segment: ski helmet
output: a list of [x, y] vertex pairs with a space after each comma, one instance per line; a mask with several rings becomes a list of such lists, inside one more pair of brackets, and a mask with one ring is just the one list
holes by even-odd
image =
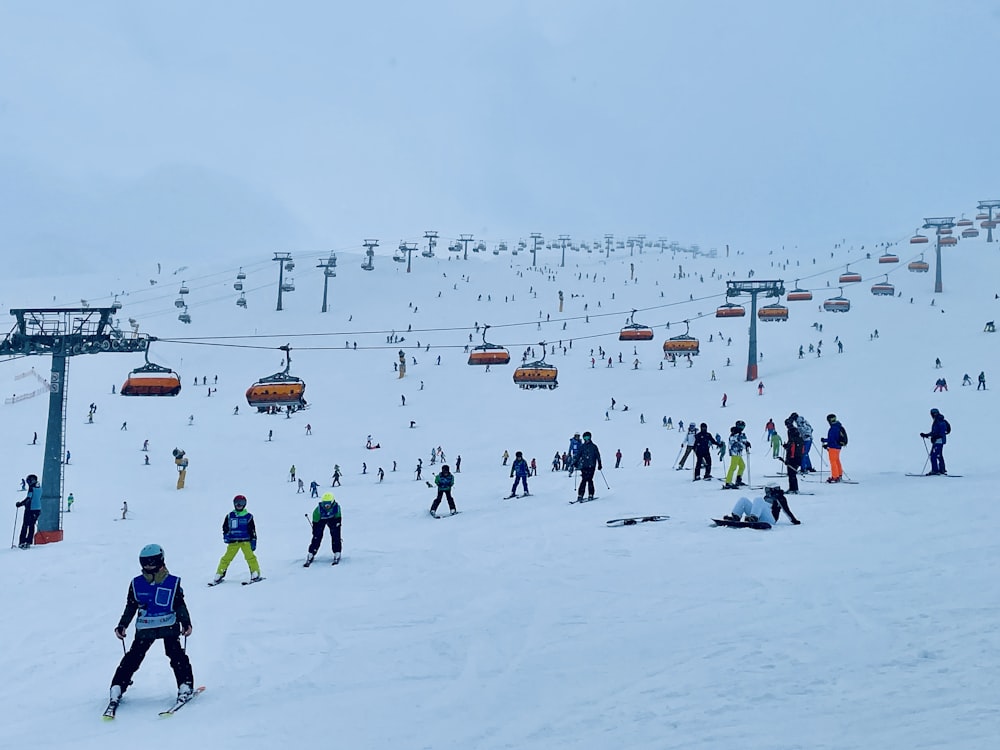
[[692, 421], [691, 423], [689, 423], [688, 431], [690, 432], [695, 431], [698, 429]]
[[37, 475], [33, 474], [29, 474], [26, 478], [26, 483], [31, 486], [37, 485], [38, 481]]
[[700, 425], [700, 429], [703, 431], [707, 431], [707, 423], [702, 422]]
[[796, 412], [792, 412], [789, 417], [790, 420], [796, 420], [800, 417], [799, 416]]
[[157, 544], [148, 544], [141, 549], [139, 556], [140, 565], [145, 569], [158, 569], [164, 565], [164, 553], [162, 547]]
[[247, 498], [241, 494], [237, 494], [233, 499], [233, 505], [236, 510], [241, 510], [245, 509], [247, 502]]
[[[931, 416], [936, 416], [940, 414], [939, 410], [937, 408], [933, 408], [929, 411]], [[29, 480], [30, 482], [30, 478], [29, 476]]]
[[765, 498], [775, 498], [781, 495], [783, 495], [783, 491], [779, 485], [775, 484], [770, 484], [765, 487]]
[[326, 492], [321, 496], [321, 501], [326, 502], [334, 502], [335, 500], [334, 496], [331, 492]]
[[837, 418], [835, 414], [831, 413], [829, 414], [828, 414], [826, 418], [828, 422], [833, 422], [837, 421]]
[[587, 440], [591, 439], [592, 436], [590, 432], [588, 431], [587, 431], [583, 433], [583, 438]]
[[742, 431], [746, 426], [746, 423], [742, 420], [738, 420], [735, 424], [735, 425], [738, 429]]

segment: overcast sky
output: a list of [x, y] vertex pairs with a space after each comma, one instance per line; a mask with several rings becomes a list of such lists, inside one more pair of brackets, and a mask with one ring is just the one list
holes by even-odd
[[319, 252], [358, 246], [364, 237], [378, 237], [387, 248], [435, 228], [446, 238], [467, 231], [488, 242], [514, 241], [534, 231], [582, 240], [642, 233], [706, 246], [819, 248], [844, 237], [863, 242], [903, 238], [927, 216], [974, 213], [976, 200], [1000, 198], [996, 137], [1000, 3], [993, 0], [838, 1], [597, 2], [592, 0], [369, 2], [1, 2], [0, 7], [0, 237], [5, 257], [27, 265], [58, 251], [90, 260], [92, 251], [156, 260], [205, 252], [244, 258], [277, 250]]

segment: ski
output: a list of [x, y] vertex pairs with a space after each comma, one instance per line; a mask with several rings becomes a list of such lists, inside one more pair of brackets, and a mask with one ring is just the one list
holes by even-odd
[[341, 560], [339, 556], [336, 556], [331, 563], [331, 566], [335, 566], [340, 564]]
[[723, 519], [712, 519], [713, 525], [718, 527], [741, 528], [750, 528], [760, 530], [768, 530], [772, 528], [771, 524], [759, 521], [755, 522], [739, 521], [735, 521]]
[[242, 585], [247, 586], [259, 582], [266, 580], [266, 577], [258, 577], [258, 578], [245, 581], [241, 581]]
[[178, 699], [172, 707], [159, 713], [160, 717], [172, 716], [174, 714], [181, 708], [192, 700], [205, 690], [205, 686], [201, 686], [193, 690], [193, 691], [189, 696], [183, 699]]
[[310, 567], [313, 561], [313, 559], [308, 559], [303, 563], [303, 567], [306, 568]]
[[453, 511], [455, 512], [441, 513], [431, 512], [432, 517], [437, 518], [435, 519], [440, 519], [459, 514], [462, 511]]
[[115, 719], [116, 711], [120, 701], [111, 701], [106, 709], [103, 714], [103, 720], [110, 721]]
[[824, 481], [825, 484], [845, 484], [856, 485], [860, 483], [858, 481], [852, 480], [841, 479], [835, 482], [832, 482], [828, 480]]
[[592, 496], [594, 497], [580, 498], [569, 501], [569, 504], [580, 504], [590, 502], [599, 499], [599, 496]]
[[506, 496], [501, 499], [505, 500], [512, 499], [517, 499], [530, 496], [532, 495], [529, 493], [525, 493], [520, 495], [514, 494]]
[[669, 520], [670, 516], [662, 515], [650, 515], [652, 516], [635, 517], [607, 520], [606, 525], [610, 527], [615, 527], [636, 525], [640, 523], [651, 522], [656, 522]]
[[225, 581], [224, 577], [222, 580], [216, 581], [211, 581], [207, 583], [207, 586], [212, 587], [219, 585], [225, 582]]
[[936, 477], [955, 478], [959, 478], [964, 475], [946, 474], [928, 474], [906, 473], [905, 476], [916, 477]]

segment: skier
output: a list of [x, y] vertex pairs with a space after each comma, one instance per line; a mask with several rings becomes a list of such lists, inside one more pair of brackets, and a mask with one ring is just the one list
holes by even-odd
[[804, 442], [798, 429], [793, 423], [787, 428], [787, 440], [784, 446], [785, 450], [784, 463], [786, 468], [789, 486], [788, 493], [798, 493], [798, 481], [797, 477], [801, 466], [804, 454]]
[[31, 473], [26, 477], [27, 489], [27, 494], [24, 499], [16, 503], [16, 507], [24, 507], [24, 513], [19, 538], [19, 549], [27, 549], [32, 546], [35, 535], [35, 526], [41, 511], [42, 488], [38, 481], [37, 475]]
[[813, 442], [813, 429], [808, 421], [797, 413], [793, 411], [785, 422], [786, 428], [794, 425], [798, 429], [803, 441], [803, 451], [801, 460], [800, 473], [809, 473], [817, 471], [812, 466], [810, 457], [811, 449]]
[[322, 542], [325, 527], [329, 528], [333, 555], [333, 564], [338, 564], [341, 558], [342, 546], [341, 530], [342, 520], [341, 510], [332, 493], [326, 492], [312, 513], [312, 537], [309, 545], [306, 564], [311, 564]]
[[592, 434], [587, 430], [582, 437], [582, 443], [577, 452], [576, 459], [577, 466], [580, 470], [581, 480], [577, 494], [577, 502], [582, 502], [585, 488], [588, 492], [588, 500], [594, 499], [595, 491], [593, 480], [595, 470], [603, 470], [602, 462], [599, 449], [592, 441]]
[[[744, 451], [749, 454], [751, 445], [743, 433], [746, 423], [739, 419], [731, 429], [728, 445], [730, 457], [730, 466], [726, 476], [725, 489], [734, 489], [745, 484], [742, 475], [746, 465], [743, 457]], [[735, 483], [732, 482], [735, 474]]]
[[[460, 473], [461, 462], [462, 460], [460, 455], [457, 455], [456, 458], [455, 464], [456, 466], [455, 473]], [[534, 459], [532, 459], [532, 463], [534, 464]]]
[[179, 635], [189, 636], [192, 632], [191, 619], [185, 601], [179, 578], [170, 574], [165, 565], [163, 549], [157, 544], [149, 544], [142, 548], [139, 557], [142, 574], [133, 579], [128, 590], [125, 609], [114, 632], [123, 642], [132, 619], [136, 616], [136, 630], [132, 645], [119, 664], [112, 679], [110, 690], [110, 702], [104, 715], [112, 719], [122, 696], [132, 681], [132, 677], [139, 668], [147, 652], [156, 640], [162, 639], [178, 688], [178, 702], [192, 698], [194, 680], [190, 661], [179, 639]]
[[310, 482], [310, 498], [319, 498], [318, 489], [318, 483], [314, 480]]
[[694, 474], [694, 482], [701, 479], [701, 471], [704, 466], [705, 472], [705, 479], [708, 480], [712, 478], [711, 469], [712, 465], [711, 450], [711, 446], [721, 447], [721, 442], [714, 438], [708, 430], [707, 424], [703, 422], [699, 425], [699, 430], [695, 436], [694, 449], [696, 460]]
[[289, 481], [291, 482], [295, 482], [296, 480], [296, 468], [294, 464], [290, 467], [289, 473], [290, 477]]
[[67, 497], [67, 512], [71, 512], [71, 508], [73, 503], [74, 503], [74, 498], [73, 493], [69, 493]]
[[[530, 470], [529, 474], [532, 476], [537, 476], [537, 463], [535, 458], [533, 457], [530, 462], [529, 465]], [[456, 472], [458, 469], [456, 461]]]
[[515, 479], [508, 499], [515, 497], [518, 484], [522, 484], [525, 496], [530, 495], [527, 484], [527, 478], [529, 474], [529, 467], [521, 451], [516, 451], [514, 461], [511, 466], [510, 477]]
[[695, 439], [698, 429], [692, 421], [688, 426], [688, 430], [683, 440], [684, 452], [676, 468], [678, 470], [683, 470], [686, 460], [694, 451]]
[[978, 376], [977, 392], [979, 390], [986, 390], [986, 383], [985, 374], [982, 370]]
[[792, 524], [797, 526], [801, 523], [791, 512], [783, 491], [777, 485], [768, 485], [765, 489], [765, 496], [756, 498], [752, 501], [745, 497], [739, 498], [734, 506], [733, 511], [722, 518], [726, 520], [737, 521], [743, 520], [753, 523], [761, 522], [766, 523], [769, 527], [776, 524], [782, 510], [787, 514]]
[[551, 471], [558, 471], [560, 468], [561, 460], [560, 455], [557, 450], [553, 458]]
[[422, 459], [418, 458], [418, 462], [415, 471], [416, 476], [415, 477], [416, 480], [420, 480], [422, 471]]
[[776, 430], [771, 430], [769, 433], [772, 452], [772, 457], [777, 458], [779, 457], [782, 446], [780, 435], [778, 434]]
[[443, 497], [447, 499], [451, 514], [454, 515], [458, 512], [452, 496], [452, 489], [454, 482], [454, 476], [450, 471], [448, 465], [443, 465], [439, 474], [435, 475], [435, 483], [437, 490], [437, 494], [432, 504], [429, 512], [433, 517], [437, 518], [438, 516], [436, 511]]
[[929, 455], [932, 470], [926, 476], [947, 475], [943, 453], [943, 448], [947, 441], [947, 436], [950, 432], [950, 425], [941, 412], [937, 408], [933, 408], [929, 411], [933, 421], [929, 432], [919, 434], [924, 439], [930, 438], [932, 445]]
[[847, 443], [847, 434], [841, 423], [837, 419], [836, 414], [827, 414], [827, 421], [829, 425], [827, 437], [821, 440], [822, 446], [828, 451], [831, 468], [831, 476], [827, 479], [827, 483], [836, 483], [842, 481], [843, 472], [840, 457], [841, 450]]
[[577, 455], [582, 444], [580, 433], [576, 432], [570, 440], [568, 451], [568, 459], [565, 466], [571, 475], [576, 466], [577, 462]]
[[[509, 458], [509, 452], [505, 449], [502, 456], [502, 465], [505, 466], [507, 465]], [[433, 453], [432, 455], [432, 460], [433, 458]]]
[[306, 492], [305, 491], [303, 478], [297, 478], [297, 494]]
[[616, 460], [615, 467], [616, 468], [620, 468], [620, 463], [622, 458], [622, 454], [620, 449], [617, 449], [615, 455]]
[[228, 547], [219, 562], [213, 584], [218, 584], [222, 582], [225, 576], [229, 565], [241, 549], [250, 570], [251, 581], [261, 580], [259, 565], [255, 553], [257, 542], [257, 536], [253, 516], [246, 510], [247, 498], [242, 495], [236, 495], [233, 499], [234, 510], [230, 512], [224, 520], [222, 528], [223, 537]]
[[332, 486], [340, 486], [341, 471], [339, 465], [335, 463], [334, 471], [332, 477]]
[[379, 467], [377, 473], [378, 477], [378, 481], [380, 484], [383, 480], [384, 478], [384, 471], [382, 467]]
[[644, 451], [642, 455], [644, 466], [649, 466], [651, 462], [651, 453], [648, 447]]

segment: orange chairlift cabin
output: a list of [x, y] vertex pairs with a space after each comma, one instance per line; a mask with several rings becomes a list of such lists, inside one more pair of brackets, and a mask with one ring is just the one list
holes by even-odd
[[468, 365], [504, 365], [509, 363], [510, 357], [508, 350], [503, 347], [486, 341], [486, 335], [489, 325], [483, 325], [482, 336], [483, 334], [483, 344], [475, 347], [471, 350], [468, 360]]
[[643, 341], [652, 340], [654, 336], [653, 328], [635, 323], [634, 316], [637, 310], [633, 309], [630, 316], [630, 323], [620, 330], [619, 337], [619, 341]]
[[823, 305], [823, 309], [829, 312], [845, 312], [849, 311], [851, 305], [850, 300], [842, 296], [842, 289], [840, 289], [841, 294], [836, 297], [830, 298], [824, 301]]
[[958, 244], [958, 238], [953, 236], [942, 236], [939, 241], [941, 246], [954, 246]]
[[773, 303], [759, 308], [757, 314], [759, 320], [763, 322], [772, 321], [787, 321], [789, 311], [787, 307], [779, 303]]
[[812, 292], [806, 289], [799, 288], [798, 284], [798, 280], [796, 280], [796, 287], [787, 294], [786, 301], [809, 301], [813, 299], [813, 295]]
[[876, 296], [895, 296], [895, 288], [888, 280], [888, 276], [886, 273], [884, 281], [874, 284], [871, 288], [871, 293]]
[[[558, 385], [557, 379], [558, 371], [556, 367], [545, 363], [543, 359], [523, 364], [516, 369], [513, 375], [513, 380], [521, 389], [555, 389]], [[545, 343], [539, 342], [544, 356]]]
[[928, 244], [928, 237], [919, 233], [918, 229], [915, 234], [909, 240], [910, 244]]
[[689, 322], [685, 319], [686, 330], [684, 334], [674, 337], [668, 339], [663, 345], [664, 356], [672, 355], [683, 355], [687, 354], [694, 355], [698, 355], [700, 348], [698, 339], [689, 335]]
[[717, 308], [715, 315], [718, 318], [741, 318], [746, 315], [746, 311], [743, 305], [727, 302]]
[[923, 273], [929, 271], [929, 264], [923, 260], [923, 255], [917, 260], [912, 261], [908, 263], [908, 270], [912, 272]]
[[[181, 383], [179, 375], [169, 368], [150, 362], [148, 353], [149, 343], [144, 353], [146, 364], [131, 371], [120, 390], [120, 394], [124, 396], [175, 396], [181, 391]], [[150, 343], [156, 339], [150, 338]]]
[[285, 345], [278, 348], [285, 352], [285, 370], [260, 379], [247, 389], [246, 396], [249, 405], [257, 408], [258, 412], [265, 412], [270, 406], [289, 407], [293, 409], [303, 408], [307, 405], [304, 398], [305, 382], [299, 378], [289, 375], [290, 363], [290, 346]]
[[887, 252], [878, 257], [878, 263], [882, 264], [899, 263], [899, 257], [892, 253]]
[[841, 284], [848, 283], [857, 283], [862, 281], [862, 277], [861, 274], [850, 271], [849, 266], [845, 268], [845, 272], [839, 276], [839, 281]]
[[979, 236], [979, 230], [971, 226], [964, 229], [961, 233], [962, 238], [975, 238]]

